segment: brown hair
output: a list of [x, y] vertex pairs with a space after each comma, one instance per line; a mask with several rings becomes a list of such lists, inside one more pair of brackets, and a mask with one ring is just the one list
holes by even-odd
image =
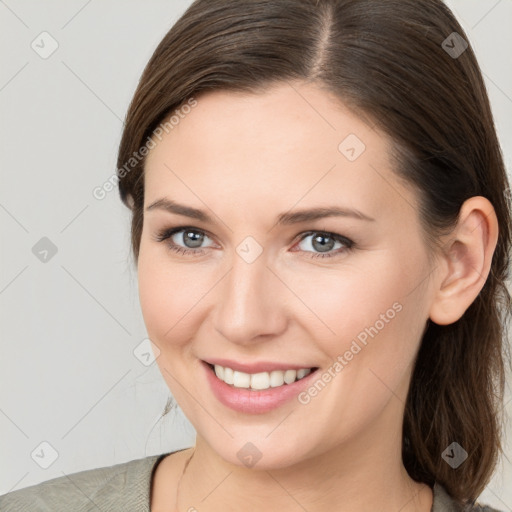
[[[496, 211], [500, 231], [490, 274], [480, 294], [458, 322], [443, 327], [429, 321], [418, 354], [406, 404], [403, 427], [403, 462], [412, 479], [431, 485], [437, 481], [459, 502], [475, 501], [492, 475], [501, 447], [507, 327], [511, 312], [511, 299], [505, 284], [510, 263], [511, 230], [510, 191], [482, 74], [470, 44], [460, 55], [450, 53], [449, 48], [463, 50], [468, 38], [450, 10], [439, 0], [196, 0], [161, 41], [145, 69], [129, 109], [118, 155], [119, 190], [122, 199], [132, 210], [132, 249], [137, 261], [143, 220], [144, 184], [144, 158], [128, 172], [119, 171], [172, 112], [201, 91], [226, 90], [258, 93], [274, 83], [295, 80], [314, 81], [361, 115], [365, 115], [394, 141], [395, 172], [420, 193], [419, 213], [427, 240], [434, 246], [440, 235], [455, 224], [463, 201], [479, 194], [490, 200]], [[442, 459], [442, 452], [455, 440], [470, 454], [466, 461], [455, 470]], [[465, 41], [453, 38], [454, 31]]]

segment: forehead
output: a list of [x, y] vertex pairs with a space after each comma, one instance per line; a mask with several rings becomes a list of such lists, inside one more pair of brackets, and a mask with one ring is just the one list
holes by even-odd
[[369, 216], [389, 207], [389, 196], [397, 193], [398, 182], [391, 189], [389, 184], [393, 179], [389, 155], [390, 143], [388, 138], [350, 110], [332, 94], [314, 85], [284, 83], [257, 94], [223, 91], [215, 91], [196, 96], [197, 105], [181, 115], [178, 122], [156, 142], [146, 161], [146, 204], [166, 195], [185, 197], [195, 206], [203, 207], [198, 198], [205, 197], [217, 204], [228, 201], [248, 211], [261, 208], [266, 200], [269, 205], [279, 202], [280, 207], [292, 208], [299, 200], [304, 207], [328, 202], [356, 208], [364, 204]]
[[257, 94], [221, 90], [203, 93], [196, 97], [197, 105], [183, 114], [173, 116], [172, 137], [166, 137], [170, 143], [168, 149], [174, 145], [192, 147], [199, 144], [217, 154], [221, 152], [227, 157], [232, 154], [239, 158], [241, 150], [260, 153], [262, 157], [270, 153], [274, 156], [293, 150], [293, 154], [305, 157], [312, 154], [316, 157], [327, 149], [329, 154], [338, 154], [340, 143], [349, 135], [357, 136], [364, 145], [373, 149], [383, 156], [387, 154], [385, 135], [372, 128], [372, 124], [355, 114], [333, 94], [313, 84], [295, 83], [279, 83]]

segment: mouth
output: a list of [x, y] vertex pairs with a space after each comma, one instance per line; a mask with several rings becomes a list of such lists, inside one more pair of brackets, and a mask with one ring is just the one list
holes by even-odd
[[219, 380], [231, 387], [237, 389], [244, 389], [256, 392], [264, 391], [273, 388], [280, 388], [284, 386], [288, 386], [304, 378], [318, 370], [318, 367], [291, 368], [281, 370], [263, 371], [251, 373], [236, 370], [228, 366], [223, 366], [219, 364], [213, 364], [204, 362], [215, 376]]

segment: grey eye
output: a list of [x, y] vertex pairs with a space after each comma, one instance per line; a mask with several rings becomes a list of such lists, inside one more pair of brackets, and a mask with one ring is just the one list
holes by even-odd
[[[312, 233], [307, 235], [300, 241], [299, 246], [305, 242], [307, 243], [299, 249], [309, 252], [318, 252], [322, 253], [331, 251], [336, 248], [342, 248], [345, 244], [339, 241], [335, 240], [331, 235], [319, 233]], [[336, 244], [340, 244], [337, 247]]]
[[187, 248], [193, 249], [200, 248], [205, 238], [209, 238], [205, 234], [199, 231], [188, 229], [183, 229], [173, 234], [171, 238], [173, 243], [179, 246], [178, 239]]

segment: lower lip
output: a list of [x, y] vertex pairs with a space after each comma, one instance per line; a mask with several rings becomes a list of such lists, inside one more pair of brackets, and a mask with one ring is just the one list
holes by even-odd
[[227, 384], [215, 376], [215, 373], [207, 363], [203, 362], [203, 366], [206, 372], [206, 376], [213, 393], [222, 404], [236, 411], [251, 414], [259, 414], [271, 411], [277, 408], [296, 397], [300, 392], [307, 388], [312, 378], [318, 372], [314, 371], [301, 379], [291, 384], [285, 384], [281, 386], [258, 391], [245, 388], [236, 388]]

